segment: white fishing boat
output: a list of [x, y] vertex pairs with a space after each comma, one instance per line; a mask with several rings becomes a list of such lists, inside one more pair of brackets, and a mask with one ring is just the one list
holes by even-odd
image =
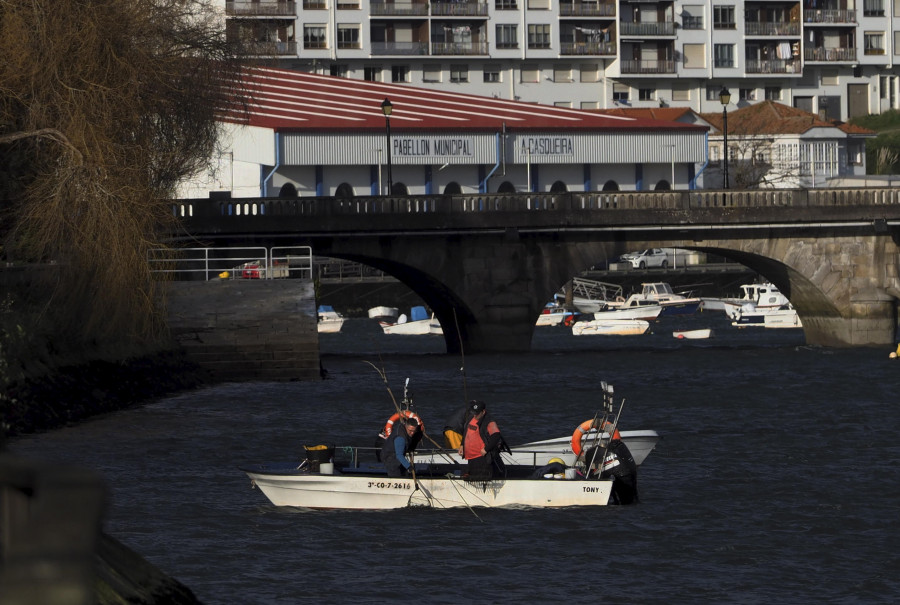
[[536, 326], [556, 326], [560, 325], [571, 326], [580, 314], [551, 302], [547, 304], [538, 317], [536, 322]]
[[730, 319], [735, 320], [738, 312], [747, 304], [752, 304], [754, 308], [759, 310], [776, 309], [788, 305], [789, 301], [777, 287], [768, 282], [745, 284], [740, 286], [741, 297], [703, 298], [703, 310], [723, 310]]
[[[585, 314], [597, 312], [608, 307], [613, 301], [624, 302], [622, 286], [579, 277], [571, 279], [571, 295], [572, 303], [578, 311]], [[565, 300], [566, 294], [564, 291], [556, 295], [557, 300]]]
[[572, 333], [577, 336], [584, 335], [638, 335], [643, 334], [649, 330], [650, 323], [644, 320], [626, 319], [593, 319], [595, 320], [575, 322], [572, 327]]
[[652, 282], [648, 283], [642, 283], [642, 292], [635, 294], [640, 300], [653, 302], [658, 304], [663, 308], [659, 316], [691, 314], [695, 312], [699, 309], [702, 302], [700, 298], [687, 296], [675, 293], [669, 284], [665, 282]]
[[600, 320], [613, 319], [634, 319], [648, 321], [654, 321], [658, 318], [662, 311], [662, 306], [656, 302], [643, 299], [640, 295], [631, 295], [622, 303], [612, 303], [606, 308], [594, 313], [594, 319]]
[[779, 328], [783, 329], [790, 328], [802, 328], [802, 323], [796, 311], [789, 303], [777, 308], [770, 308], [758, 309], [751, 303], [747, 303], [735, 313], [732, 325], [739, 328], [748, 327]]
[[411, 308], [410, 317], [405, 314], [401, 314], [395, 323], [391, 323], [383, 321], [379, 322], [385, 334], [418, 335], [436, 334], [439, 335], [443, 333], [440, 323], [434, 318], [433, 314], [430, 316], [424, 306], [415, 306]]
[[[505, 464], [510, 465], [540, 466], [547, 464], [552, 458], [558, 458], [570, 466], [574, 465], [577, 457], [572, 448], [572, 435], [510, 446], [510, 452], [502, 452], [501, 457]], [[654, 449], [661, 438], [657, 431], [651, 430], [619, 431], [620, 438], [627, 446], [638, 467], [642, 464]], [[465, 462], [455, 450], [426, 450], [416, 450], [415, 461], [429, 464], [448, 463], [460, 464]], [[585, 438], [589, 439], [598, 435], [596, 429], [585, 432]], [[600, 438], [606, 440], [610, 435], [606, 432], [601, 432]]]
[[395, 307], [381, 306], [377, 306], [368, 309], [368, 318], [381, 322], [392, 323], [396, 323], [399, 316], [399, 309]]
[[429, 465], [417, 463], [415, 477], [388, 477], [383, 468], [375, 465], [360, 465], [336, 463], [320, 464], [317, 472], [308, 466], [288, 463], [247, 466], [242, 468], [251, 480], [274, 505], [322, 509], [379, 510], [419, 506], [440, 509], [457, 508], [525, 506], [531, 507], [603, 506], [609, 504], [613, 480], [579, 478], [575, 473], [532, 478], [534, 470], [522, 468], [521, 475], [485, 480], [471, 481], [466, 478], [464, 468], [448, 472], [446, 468], [430, 469]]
[[326, 305], [319, 305], [317, 312], [317, 331], [320, 333], [336, 333], [340, 331], [344, 322], [343, 316], [335, 311], [332, 306]]
[[710, 328], [706, 328], [704, 329], [683, 330], [673, 331], [673, 337], [680, 339], [708, 339], [712, 337], [714, 331]]

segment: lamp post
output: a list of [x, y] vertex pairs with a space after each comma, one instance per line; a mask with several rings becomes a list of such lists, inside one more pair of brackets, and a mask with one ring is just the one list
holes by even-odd
[[727, 106], [730, 102], [731, 94], [729, 90], [723, 86], [719, 94], [720, 101], [723, 106], [723, 136], [724, 158], [724, 188], [729, 189], [728, 154], [728, 141], [727, 118]]
[[385, 117], [386, 129], [387, 151], [387, 169], [388, 191], [388, 195], [392, 195], [392, 175], [391, 150], [390, 116], [392, 112], [392, 103], [386, 97], [380, 106]]

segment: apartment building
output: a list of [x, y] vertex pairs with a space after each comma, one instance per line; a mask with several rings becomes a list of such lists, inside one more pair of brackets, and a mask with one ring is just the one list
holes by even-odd
[[609, 109], [617, 107], [687, 107], [700, 114], [722, 110], [719, 93], [723, 87], [731, 90], [733, 109], [770, 99], [826, 118], [838, 120], [900, 108], [900, 68], [893, 63], [900, 54], [900, 0], [782, 0], [485, 0], [302, 0], [295, 2], [268, 0], [223, 1], [227, 36], [244, 43], [246, 52], [274, 67], [376, 82], [407, 83], [418, 87], [579, 109]]

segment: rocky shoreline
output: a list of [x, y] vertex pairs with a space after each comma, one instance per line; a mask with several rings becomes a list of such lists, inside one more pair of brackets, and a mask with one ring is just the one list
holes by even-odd
[[60, 428], [96, 415], [134, 407], [154, 398], [202, 386], [207, 380], [205, 373], [177, 350], [168, 350], [141, 357], [116, 362], [108, 361], [94, 361], [59, 368], [41, 377], [27, 379], [10, 386], [0, 402], [0, 421], [6, 438]]

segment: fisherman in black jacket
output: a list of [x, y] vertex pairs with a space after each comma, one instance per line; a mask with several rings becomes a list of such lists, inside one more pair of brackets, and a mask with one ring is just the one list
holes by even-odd
[[[605, 458], [602, 463], [600, 478], [613, 477], [613, 482], [611, 498], [613, 504], [632, 504], [638, 502], [637, 481], [637, 466], [629, 449], [620, 439], [613, 439], [605, 450]], [[593, 469], [601, 465], [600, 456], [604, 453], [602, 447], [595, 446], [585, 451], [584, 456], [585, 463]]]

